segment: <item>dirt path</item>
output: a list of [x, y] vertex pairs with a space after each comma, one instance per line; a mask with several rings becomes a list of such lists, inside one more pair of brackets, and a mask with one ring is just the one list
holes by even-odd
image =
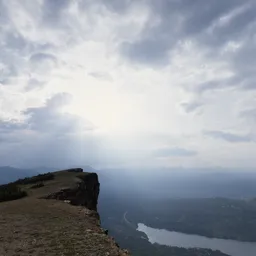
[[6, 256], [45, 255], [49, 256], [58, 255], [62, 256], [85, 255], [91, 256], [122, 255], [114, 243], [103, 231], [97, 223], [95, 218], [89, 216], [90, 212], [83, 208], [72, 206], [63, 202], [53, 201], [55, 200], [24, 199], [0, 204], [0, 256]]

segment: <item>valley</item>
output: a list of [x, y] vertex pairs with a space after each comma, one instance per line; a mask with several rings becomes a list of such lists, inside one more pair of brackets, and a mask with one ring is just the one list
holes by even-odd
[[[242, 255], [249, 256], [254, 255], [256, 243], [256, 239], [254, 231], [256, 226], [256, 202], [253, 197], [247, 195], [253, 191], [252, 183], [253, 177], [235, 178], [235, 175], [218, 181], [215, 176], [215, 180], [208, 178], [211, 175], [205, 175], [199, 182], [204, 179], [204, 184], [211, 183], [212, 185], [205, 185], [208, 191], [212, 191], [212, 197], [204, 198], [204, 193], [201, 193], [201, 197], [196, 198], [192, 197], [171, 197], [172, 193], [176, 195], [189, 181], [188, 176], [185, 176], [183, 182], [180, 176], [169, 180], [169, 184], [173, 184], [179, 180], [179, 187], [175, 192], [170, 185], [169, 194], [169, 198], [159, 195], [154, 197], [142, 192], [150, 187], [141, 187], [140, 193], [132, 192], [132, 190], [120, 189], [120, 193], [115, 193], [102, 185], [101, 191], [103, 192], [100, 198], [99, 207], [102, 224], [118, 242], [121, 246], [130, 249], [134, 255], [221, 255], [239, 256]], [[190, 179], [190, 184], [190, 188], [184, 189], [183, 194], [187, 193], [196, 187], [196, 179]], [[150, 193], [155, 195], [160, 183], [162, 184], [161, 188], [163, 188], [167, 182], [165, 179], [153, 188], [151, 187]], [[239, 190], [240, 194], [236, 190], [230, 183], [235, 181], [238, 186], [246, 188]], [[238, 196], [226, 197], [220, 197], [219, 191], [223, 191], [223, 195], [231, 194]], [[115, 207], [107, 207], [111, 202]], [[126, 185], [130, 184], [128, 179]], [[194, 191], [199, 193], [199, 189]], [[146, 184], [150, 181], [144, 181]], [[215, 188], [217, 183], [218, 189]], [[244, 250], [244, 254], [240, 253]]]
[[[157, 176], [142, 177], [133, 173], [126, 174], [122, 172], [99, 170], [94, 170], [99, 174], [100, 186], [100, 192], [98, 207], [102, 227], [108, 230], [109, 235], [115, 239], [121, 248], [127, 248], [134, 256], [166, 256], [253, 256], [256, 249], [256, 237], [254, 231], [256, 227], [256, 201], [252, 195], [255, 193], [256, 176], [252, 175], [244, 175], [242, 180], [240, 175], [218, 176], [209, 174], [201, 175], [179, 175], [174, 172], [170, 175], [161, 175], [160, 171]], [[2, 167], [0, 171], [11, 170], [11, 176], [5, 175], [4, 179], [12, 180], [13, 176], [24, 177], [23, 172], [18, 169]], [[95, 171], [90, 167], [84, 167], [85, 171]], [[37, 174], [38, 169], [28, 171]], [[48, 173], [48, 167], [42, 173]], [[236, 187], [240, 187], [239, 192]]]

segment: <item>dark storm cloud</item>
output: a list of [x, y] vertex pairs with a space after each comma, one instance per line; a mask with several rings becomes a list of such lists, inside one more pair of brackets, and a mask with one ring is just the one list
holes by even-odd
[[[211, 44], [210, 39], [218, 45], [224, 43], [232, 37], [233, 39], [243, 33], [245, 28], [256, 18], [252, 15], [255, 10], [255, 6], [251, 0], [243, 1], [235, 0], [217, 1], [212, 0], [208, 1], [199, 0], [197, 1], [191, 1], [194, 2], [193, 8], [186, 12], [187, 17], [184, 24], [184, 35], [199, 35], [205, 38], [205, 42]], [[214, 28], [213, 34], [208, 36], [205, 32], [211, 26], [221, 18], [229, 14], [234, 11], [238, 8], [246, 7], [247, 5], [250, 7], [242, 11], [223, 26], [218, 26]], [[183, 1], [187, 4], [188, 1]]]
[[[256, 2], [249, 0], [244, 1], [236, 0], [217, 1], [213, 0], [193, 0], [165, 0], [153, 1], [144, 2], [151, 11], [151, 14], [144, 28], [138, 38], [134, 41], [123, 42], [120, 48], [121, 54], [130, 61], [150, 66], [158, 65], [163, 66], [169, 64], [172, 59], [173, 52], [182, 41], [191, 40], [204, 50], [206, 58], [213, 60], [227, 61], [234, 74], [232, 78], [223, 79], [220, 81], [214, 81], [196, 85], [191, 89], [197, 93], [217, 89], [236, 86], [240, 89], [255, 89], [255, 71], [256, 61], [254, 57], [256, 49], [254, 33], [256, 28]], [[225, 55], [220, 55], [223, 48], [228, 42], [241, 42], [240, 47], [233, 52], [230, 52]]]
[[[210, 1], [198, 0], [193, 1], [187, 0], [181, 0], [177, 1], [173, 0], [162, 0], [158, 1], [147, 1], [149, 7], [152, 12], [151, 16], [148, 20], [139, 40], [131, 43], [125, 43], [123, 46], [125, 50], [123, 52], [126, 56], [135, 61], [142, 62], [147, 61], [149, 65], [162, 59], [166, 58], [167, 52], [173, 48], [180, 40], [189, 39], [195, 39], [202, 43], [215, 48], [225, 43], [231, 39], [239, 38], [243, 34], [250, 24], [256, 20], [255, 15], [254, 15], [256, 7], [255, 3], [251, 1], [246, 1], [230, 0], [222, 1], [208, 0]], [[250, 7], [239, 14], [224, 26], [216, 27], [211, 34], [205, 32], [209, 28], [222, 17], [239, 7], [245, 6], [246, 4]], [[151, 26], [155, 19], [159, 20], [157, 25]], [[141, 53], [138, 56], [134, 53]]]
[[197, 152], [192, 150], [188, 150], [188, 149], [173, 147], [175, 148], [170, 147], [172, 148], [162, 148], [154, 151], [153, 155], [157, 157], [191, 157], [197, 155]]
[[233, 133], [218, 131], [204, 131], [203, 133], [206, 135], [216, 139], [220, 139], [231, 143], [237, 143], [250, 142], [254, 141], [254, 140], [253, 136], [249, 135], [250, 134], [242, 135]]
[[233, 7], [238, 7], [238, 6], [242, 8], [244, 5], [244, 10], [241, 10], [241, 12], [231, 19], [231, 21], [224, 25], [219, 27], [215, 28], [212, 39], [214, 35], [217, 40], [221, 43], [225, 43], [225, 42], [230, 40], [231, 39], [240, 39], [239, 37], [249, 30], [251, 28], [249, 27], [255, 20], [255, 14], [256, 6], [254, 2], [252, 1], [240, 1]]

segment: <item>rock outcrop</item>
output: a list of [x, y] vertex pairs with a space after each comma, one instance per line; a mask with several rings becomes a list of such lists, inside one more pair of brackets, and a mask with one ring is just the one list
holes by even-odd
[[82, 173], [82, 169], [70, 169], [65, 171], [70, 172], [76, 172], [81, 173], [77, 175], [77, 182], [72, 186], [67, 188], [63, 188], [60, 190], [43, 197], [45, 199], [53, 199], [65, 201], [68, 201], [73, 205], [83, 206], [91, 210], [97, 211], [97, 206], [100, 187], [100, 184], [98, 180], [98, 175], [95, 173]]
[[[25, 256], [48, 255], [46, 256], [64, 255], [113, 256], [128, 256], [129, 252], [120, 248], [113, 238], [107, 235], [109, 233], [100, 226], [100, 219], [97, 210], [98, 197], [100, 188], [100, 184], [96, 173], [85, 173], [82, 169], [78, 168], [54, 172], [51, 175], [51, 179], [46, 179], [47, 175], [40, 175], [22, 180], [19, 180], [18, 184], [19, 188], [27, 193], [27, 196], [21, 199], [0, 203], [0, 221], [1, 225], [0, 244], [0, 255], [12, 256], [16, 255]], [[42, 183], [44, 186], [35, 186]]]

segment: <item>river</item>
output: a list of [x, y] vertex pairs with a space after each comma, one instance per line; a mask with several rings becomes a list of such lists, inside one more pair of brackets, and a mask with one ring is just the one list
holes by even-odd
[[174, 246], [188, 248], [205, 248], [215, 250], [219, 250], [231, 256], [256, 256], [256, 243], [252, 242], [243, 242], [239, 241], [222, 239], [212, 238], [208, 238], [203, 236], [187, 234], [177, 232], [169, 231], [162, 229], [157, 229], [149, 227], [139, 222], [137, 230], [145, 233], [148, 238], [150, 243], [156, 243], [161, 245]]

